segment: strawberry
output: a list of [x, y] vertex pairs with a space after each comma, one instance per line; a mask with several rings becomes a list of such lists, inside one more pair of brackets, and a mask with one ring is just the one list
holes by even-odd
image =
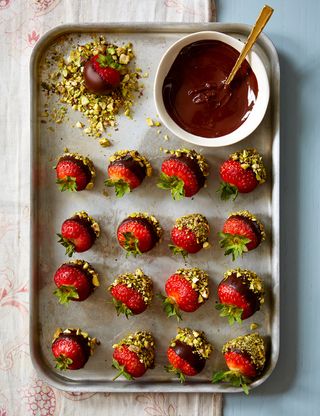
[[52, 352], [55, 358], [56, 368], [60, 370], [76, 370], [84, 367], [90, 356], [93, 354], [95, 345], [99, 342], [94, 338], [89, 337], [88, 334], [78, 329], [69, 328], [64, 330], [58, 328], [55, 333], [52, 345]]
[[139, 254], [139, 255], [152, 249], [160, 239], [162, 234], [162, 229], [159, 223], [154, 216], [151, 216], [146, 213], [132, 213], [124, 220], [120, 224], [117, 231], [117, 238], [120, 245], [123, 248], [127, 251], [127, 256], [131, 254], [135, 256]]
[[86, 251], [91, 248], [95, 241], [100, 235], [100, 229], [98, 223], [84, 211], [79, 212], [75, 212], [74, 216], [64, 221], [61, 228], [61, 234], [57, 234], [60, 238], [58, 242], [62, 244], [66, 249], [66, 253], [70, 258], [74, 252], [82, 252]]
[[113, 57], [109, 51], [113, 48], [109, 48], [109, 49], [105, 55], [103, 54], [94, 55], [85, 63], [83, 72], [85, 85], [88, 91], [97, 94], [102, 94], [102, 95], [111, 93], [113, 89], [119, 87], [121, 80], [121, 76], [120, 72], [123, 67]]
[[232, 197], [234, 201], [239, 193], [248, 193], [254, 190], [259, 184], [263, 184], [266, 179], [266, 170], [262, 158], [256, 150], [257, 149], [246, 149], [233, 153], [229, 157], [220, 167], [220, 176], [223, 181], [220, 186], [217, 192], [219, 192], [222, 200], [226, 200]]
[[113, 345], [114, 350], [113, 357], [113, 367], [119, 371], [117, 375], [113, 379], [113, 381], [122, 375], [128, 380], [132, 380], [139, 377], [143, 376], [146, 371], [150, 368], [154, 368], [155, 352], [155, 343], [153, 337], [150, 332], [144, 331], [139, 331], [129, 335], [123, 339], [117, 344]]
[[192, 214], [181, 217], [177, 219], [173, 228], [171, 232], [171, 239], [174, 244], [170, 244], [169, 247], [173, 252], [175, 254], [181, 254], [185, 258], [188, 254], [192, 253], [196, 253], [203, 248], [207, 248], [211, 246], [208, 242], [209, 226], [207, 219], [203, 215], [199, 214]]
[[178, 328], [177, 336], [173, 339], [171, 341], [167, 351], [167, 355], [170, 365], [164, 367], [167, 372], [176, 374], [182, 384], [185, 382], [185, 376], [193, 376], [199, 373], [203, 370], [206, 361], [212, 352], [212, 347], [206, 338], [204, 332], [192, 330], [188, 328]]
[[110, 187], [115, 187], [115, 192], [117, 197], [122, 197], [140, 185], [146, 176], [152, 176], [152, 168], [148, 160], [136, 151], [123, 150], [117, 152], [112, 156], [110, 158], [110, 163], [108, 167], [108, 173], [109, 179], [105, 181], [105, 184]]
[[138, 269], [133, 273], [120, 274], [109, 287], [109, 291], [113, 297], [113, 301], [117, 311], [118, 317], [122, 312], [127, 318], [131, 315], [136, 315], [145, 311], [147, 307], [151, 302], [153, 296], [152, 283], [151, 279], [143, 273], [142, 269]]
[[57, 179], [56, 183], [59, 184], [60, 190], [63, 191], [69, 190], [70, 191], [81, 191], [85, 189], [92, 189], [94, 181], [96, 174], [94, 166], [92, 162], [89, 158], [82, 156], [76, 153], [65, 153], [60, 157], [56, 166], [55, 165]]
[[232, 254], [232, 259], [234, 260], [245, 252], [255, 249], [265, 238], [265, 233], [263, 224], [252, 214], [248, 211], [240, 211], [235, 213], [230, 214], [223, 227], [223, 231], [218, 233], [218, 234], [221, 239], [219, 243], [221, 247], [225, 249], [225, 255]]
[[180, 310], [187, 312], [193, 312], [199, 308], [208, 298], [209, 296], [208, 275], [204, 271], [197, 268], [191, 269], [178, 269], [175, 274], [170, 276], [165, 285], [166, 297], [161, 294], [158, 295], [163, 302], [164, 311], [165, 311], [168, 317], [175, 316], [179, 322], [181, 318]]
[[218, 295], [220, 303], [216, 304], [216, 309], [220, 310], [220, 317], [228, 317], [229, 323], [231, 326], [236, 321], [241, 324], [243, 320], [248, 318], [261, 308], [260, 307], [264, 302], [264, 286], [262, 280], [253, 271], [237, 268], [239, 269], [229, 270], [224, 274], [224, 278], [220, 283], [218, 287]]
[[220, 371], [214, 374], [212, 378], [212, 383], [216, 383], [221, 381], [229, 383], [236, 388], [241, 386], [245, 394], [249, 394], [248, 384], [250, 384], [256, 377], [260, 375], [265, 365], [266, 357], [264, 342], [261, 336], [257, 333], [253, 333], [238, 337], [229, 341], [223, 346], [222, 351], [229, 371]]
[[205, 184], [205, 177], [208, 176], [208, 165], [204, 157], [193, 150], [185, 149], [179, 149], [170, 151], [166, 150], [164, 151], [172, 155], [162, 163], [160, 181], [157, 186], [162, 189], [170, 189], [173, 200], [179, 200], [185, 197], [190, 197], [196, 194]]
[[74, 260], [59, 267], [54, 276], [54, 281], [58, 289], [53, 292], [58, 298], [60, 303], [63, 304], [68, 303], [70, 300], [75, 301], [82, 301], [88, 298], [96, 287], [99, 286], [99, 282], [98, 275], [89, 263], [82, 260]]

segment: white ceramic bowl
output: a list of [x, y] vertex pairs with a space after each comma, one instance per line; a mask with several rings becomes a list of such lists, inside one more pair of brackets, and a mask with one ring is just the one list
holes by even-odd
[[166, 109], [163, 100], [162, 89], [164, 80], [177, 56], [184, 47], [194, 42], [202, 40], [216, 40], [221, 41], [231, 46], [240, 52], [245, 44], [228, 35], [222, 33], [211, 31], [204, 31], [188, 35], [175, 42], [164, 54], [160, 62], [156, 73], [154, 87], [154, 96], [156, 108], [160, 118], [167, 128], [174, 134], [185, 141], [198, 145], [210, 147], [218, 147], [232, 144], [241, 141], [253, 132], [258, 126], [262, 120], [266, 111], [268, 104], [270, 91], [268, 78], [265, 67], [258, 55], [254, 52], [250, 52], [247, 59], [257, 79], [258, 85], [258, 94], [257, 99], [249, 116], [242, 125], [232, 132], [223, 136], [211, 138], [203, 137], [192, 134], [182, 128], [171, 118]]

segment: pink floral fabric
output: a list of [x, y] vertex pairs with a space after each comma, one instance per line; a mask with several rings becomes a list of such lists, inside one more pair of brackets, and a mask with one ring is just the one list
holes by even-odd
[[0, 65], [1, 87], [0, 114], [1, 136], [1, 151], [2, 155], [0, 167], [1, 187], [0, 210], [0, 362], [0, 416], [49, 416], [81, 414], [81, 416], [122, 414], [164, 416], [221, 414], [221, 395], [139, 394], [120, 395], [85, 393], [69, 393], [56, 390], [42, 381], [36, 373], [31, 364], [28, 341], [29, 283], [29, 226], [30, 216], [29, 183], [30, 172], [29, 159], [30, 144], [29, 127], [29, 61], [32, 48], [46, 31], [59, 24], [75, 22], [142, 21], [170, 21], [203, 22], [213, 20], [215, 16], [214, 2], [209, 0], [142, 0], [138, 1], [124, 0], [119, 1], [109, 0], [0, 0]]

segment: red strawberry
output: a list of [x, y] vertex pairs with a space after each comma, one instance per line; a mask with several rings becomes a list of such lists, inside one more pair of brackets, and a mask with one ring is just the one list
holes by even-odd
[[142, 269], [138, 269], [133, 273], [128, 273], [120, 275], [116, 278], [114, 282], [110, 285], [109, 290], [113, 297], [113, 301], [117, 311], [118, 317], [122, 312], [127, 318], [131, 315], [136, 315], [145, 311], [147, 307], [151, 302], [153, 295], [151, 279], [143, 273]]
[[167, 296], [159, 295], [163, 302], [164, 310], [168, 317], [175, 316], [178, 321], [181, 319], [180, 310], [187, 312], [193, 312], [199, 308], [208, 298], [209, 294], [208, 280], [208, 276], [204, 271], [197, 268], [191, 269], [178, 269], [175, 274], [169, 277], [165, 285], [165, 289]]
[[52, 352], [55, 358], [56, 366], [59, 370], [76, 370], [84, 367], [89, 358], [93, 353], [95, 345], [99, 342], [94, 338], [90, 338], [87, 333], [83, 332], [79, 329], [65, 329], [64, 331], [59, 328], [55, 332], [52, 344]]
[[62, 244], [66, 249], [66, 253], [70, 258], [74, 252], [82, 252], [86, 251], [91, 248], [94, 243], [96, 239], [100, 234], [100, 229], [98, 223], [85, 212], [81, 211], [74, 214], [74, 216], [64, 221], [61, 228], [61, 234], [57, 235], [61, 238], [58, 242]]
[[154, 216], [150, 216], [146, 213], [132, 213], [119, 225], [117, 232], [118, 243], [127, 251], [127, 255], [133, 254], [135, 256], [151, 250], [161, 238], [162, 232], [161, 226]]
[[140, 185], [146, 176], [151, 176], [152, 172], [152, 167], [147, 159], [134, 150], [130, 151], [124, 149], [123, 151], [119, 151], [110, 157], [110, 163], [108, 167], [108, 173], [109, 179], [105, 181], [105, 184], [110, 187], [115, 187], [116, 196], [120, 198]]
[[116, 88], [120, 85], [121, 77], [120, 71], [122, 67], [116, 60], [114, 60], [111, 54], [107, 53], [106, 55], [100, 54], [92, 56], [86, 63], [84, 66], [84, 70], [83, 72], [85, 85], [88, 91], [97, 94], [109, 94], [112, 90]]
[[162, 189], [171, 189], [172, 199], [179, 200], [183, 197], [190, 197], [196, 194], [205, 184], [205, 177], [208, 176], [208, 165], [204, 157], [193, 150], [183, 149], [179, 149], [172, 151], [165, 151], [172, 155], [162, 163], [160, 181], [157, 186]]
[[260, 307], [264, 302], [264, 286], [262, 280], [252, 271], [244, 269], [228, 270], [224, 275], [224, 279], [220, 283], [218, 287], [218, 295], [220, 303], [216, 304], [216, 309], [220, 310], [220, 317], [228, 317], [229, 323], [231, 326], [236, 321], [241, 324], [242, 320], [247, 319], [260, 309]]
[[143, 331], [139, 331], [129, 335], [113, 346], [114, 350], [113, 357], [113, 367], [119, 371], [117, 375], [113, 379], [113, 381], [122, 375], [128, 380], [140, 377], [150, 368], [154, 368], [155, 351], [155, 345], [153, 337], [150, 332]]
[[248, 384], [250, 384], [254, 378], [260, 375], [265, 365], [266, 355], [264, 344], [262, 337], [259, 334], [255, 333], [253, 334], [249, 334], [235, 338], [224, 344], [222, 351], [229, 371], [220, 371], [214, 374], [212, 378], [212, 383], [216, 383], [221, 381], [229, 383], [235, 387], [241, 387], [246, 394], [249, 394]]
[[223, 181], [220, 185], [220, 187], [217, 192], [221, 193], [221, 199], [226, 200], [232, 196], [234, 201], [238, 194], [239, 193], [248, 193], [254, 190], [259, 184], [263, 184], [266, 179], [266, 171], [263, 162], [262, 157], [257, 153], [256, 149], [245, 149], [241, 151], [231, 154], [227, 160], [220, 166], [220, 175]]
[[169, 247], [173, 252], [175, 254], [181, 254], [185, 258], [188, 254], [192, 253], [196, 253], [203, 248], [207, 248], [211, 246], [208, 242], [209, 226], [207, 219], [203, 215], [199, 214], [192, 214], [181, 217], [177, 219], [173, 228], [171, 232], [171, 239], [174, 244], [170, 244]]
[[81, 191], [85, 189], [91, 189], [93, 186], [93, 182], [96, 175], [94, 166], [91, 160], [76, 153], [66, 153], [60, 157], [58, 162], [56, 166], [55, 166], [57, 178], [57, 182], [59, 185], [61, 191]]
[[201, 331], [197, 331], [186, 328], [180, 329], [179, 327], [177, 335], [171, 342], [167, 351], [167, 355], [170, 365], [165, 367], [166, 371], [177, 375], [181, 383], [185, 382], [185, 376], [193, 376], [201, 372], [204, 368], [206, 359], [208, 359], [212, 351], [212, 347], [206, 339], [205, 334]]
[[53, 292], [58, 298], [60, 303], [63, 304], [67, 303], [71, 300], [76, 301], [82, 301], [88, 298], [96, 287], [99, 286], [98, 274], [95, 271], [90, 264], [82, 260], [74, 260], [59, 267], [54, 276], [54, 282], [58, 288]]
[[225, 248], [225, 255], [232, 254], [232, 259], [234, 260], [245, 252], [255, 249], [265, 238], [264, 226], [254, 215], [247, 211], [240, 211], [235, 213], [230, 214], [224, 225], [223, 232], [218, 233], [221, 238], [220, 243], [220, 247]]

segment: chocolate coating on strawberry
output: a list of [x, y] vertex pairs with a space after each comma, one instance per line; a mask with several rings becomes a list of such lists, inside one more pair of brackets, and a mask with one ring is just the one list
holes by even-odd
[[119, 371], [114, 380], [120, 376], [123, 375], [126, 379], [131, 380], [136, 377], [140, 377], [149, 369], [154, 368], [155, 354], [155, 344], [154, 339], [151, 333], [147, 331], [138, 331], [138, 332], [130, 334], [119, 342], [113, 346], [114, 350], [113, 357], [113, 366]]
[[181, 254], [185, 258], [188, 254], [192, 253], [196, 253], [202, 249], [200, 248], [209, 248], [210, 246], [208, 241], [209, 229], [209, 225], [207, 219], [203, 215], [199, 214], [192, 214], [181, 217], [177, 219], [173, 228], [171, 232], [171, 238], [174, 245], [170, 244], [169, 247], [173, 252], [175, 254]]
[[62, 244], [66, 249], [66, 253], [70, 258], [74, 252], [83, 252], [91, 248], [95, 241], [100, 235], [100, 228], [98, 223], [84, 211], [75, 212], [74, 216], [64, 221], [61, 228], [61, 234], [57, 234], [60, 238], [58, 242]]
[[196, 372], [197, 374], [202, 371], [205, 366], [205, 359], [198, 354], [195, 354], [193, 348], [185, 343], [181, 341], [177, 340], [176, 342], [175, 340], [175, 345], [173, 349], [177, 355], [187, 362]]
[[108, 289], [113, 297], [113, 301], [118, 315], [122, 313], [128, 318], [131, 315], [135, 315], [144, 312], [147, 307], [151, 302], [153, 297], [153, 286], [152, 281], [149, 277], [145, 275], [141, 269], [137, 269], [134, 273], [126, 273], [118, 276], [110, 286]]
[[93, 56], [85, 63], [83, 71], [84, 81], [87, 90], [96, 94], [103, 95], [111, 93], [113, 89], [117, 88], [120, 85], [121, 77], [119, 70], [121, 69], [121, 65], [117, 61], [113, 59], [112, 55], [108, 53]]
[[223, 163], [220, 168], [220, 176], [223, 181], [220, 185], [220, 187], [217, 192], [221, 194], [221, 199], [226, 200], [232, 197], [233, 201], [237, 197], [238, 193], [247, 193], [253, 191], [259, 184], [263, 184], [266, 180], [266, 171], [261, 155], [255, 150], [257, 149], [245, 149], [230, 155], [228, 160]]
[[218, 287], [218, 295], [220, 303], [215, 306], [220, 312], [220, 316], [227, 317], [231, 326], [235, 321], [239, 323], [253, 315], [257, 311], [259, 310], [264, 301], [264, 287], [263, 282], [257, 274], [247, 269], [233, 269], [228, 271], [224, 274], [224, 278], [220, 283]]
[[109, 179], [105, 181], [105, 184], [110, 187], [115, 187], [116, 196], [121, 197], [139, 186], [146, 176], [152, 176], [152, 168], [150, 162], [145, 157], [140, 155], [136, 150], [122, 150], [117, 152], [112, 156], [110, 158], [110, 163], [108, 167], [108, 171]]
[[89, 297], [95, 288], [99, 286], [99, 279], [97, 273], [88, 262], [81, 260], [74, 260], [60, 266], [54, 276], [54, 281], [58, 289], [53, 292], [58, 298], [61, 304], [65, 304], [72, 300], [73, 301], [83, 301]]
[[60, 370], [76, 370], [84, 367], [90, 356], [93, 354], [95, 346], [99, 343], [95, 338], [91, 338], [88, 334], [80, 329], [68, 328], [64, 330], [58, 328], [55, 332], [52, 343], [52, 352], [55, 358], [56, 368]]
[[209, 173], [208, 168], [208, 164], [203, 156], [199, 154], [194, 150], [185, 149], [169, 150], [164, 149], [164, 152], [172, 155], [162, 163], [160, 181], [157, 186], [162, 189], [171, 189], [171, 194], [173, 199], [178, 200], [184, 197], [190, 197], [194, 195], [204, 186], [206, 177]]

